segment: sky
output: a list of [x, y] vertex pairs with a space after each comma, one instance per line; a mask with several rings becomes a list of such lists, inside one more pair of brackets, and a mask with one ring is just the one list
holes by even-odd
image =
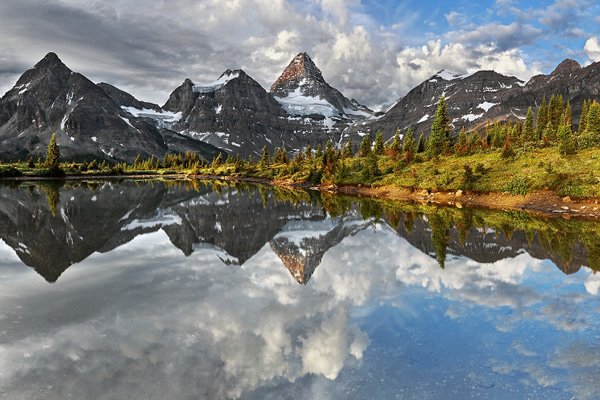
[[163, 104], [171, 92], [187, 78], [198, 83], [214, 81], [226, 68], [242, 68], [267, 90], [297, 53], [306, 51], [321, 69], [326, 80], [347, 96], [376, 109], [389, 105], [441, 69], [463, 74], [489, 68], [525, 80], [538, 73], [550, 73], [564, 58], [573, 58], [584, 66], [600, 60], [600, 3], [590, 0], [520, 1], [516, 0], [449, 1], [409, 0], [66, 0], [1, 0], [0, 5], [0, 94], [13, 87], [20, 75], [52, 50], [72, 69], [83, 74], [95, 82], [108, 82], [129, 92], [140, 99]]

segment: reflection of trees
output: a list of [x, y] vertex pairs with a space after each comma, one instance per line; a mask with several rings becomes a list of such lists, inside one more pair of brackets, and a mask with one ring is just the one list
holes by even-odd
[[45, 194], [48, 205], [53, 217], [55, 217], [57, 213], [58, 204], [60, 200], [60, 195], [59, 190], [62, 184], [58, 184], [52, 182], [41, 184], [41, 188]]
[[432, 234], [432, 240], [437, 260], [441, 268], [445, 268], [446, 254], [446, 249], [450, 241], [450, 229], [452, 226], [452, 221], [448, 213], [444, 212], [444, 210], [439, 210], [428, 217]]

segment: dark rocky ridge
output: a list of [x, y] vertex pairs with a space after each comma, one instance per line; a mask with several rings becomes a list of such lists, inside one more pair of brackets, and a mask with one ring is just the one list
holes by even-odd
[[373, 114], [371, 110], [346, 97], [326, 82], [320, 70], [306, 53], [297, 54], [268, 92], [242, 70], [228, 70], [214, 83], [200, 86], [187, 79], [174, 91], [163, 107], [136, 99], [131, 95], [105, 82], [97, 85], [66, 67], [54, 53], [50, 53], [33, 68], [25, 72], [14, 87], [0, 101], [0, 159], [9, 160], [43, 157], [51, 135], [55, 132], [65, 160], [104, 159], [111, 161], [132, 161], [136, 155], [162, 157], [168, 152], [197, 151], [205, 160], [211, 160], [218, 152], [217, 147], [235, 155], [257, 157], [264, 145], [271, 153], [275, 147], [282, 147], [291, 153], [301, 151], [308, 143], [313, 147], [330, 139], [337, 143], [348, 141], [359, 142], [364, 135], [382, 130], [387, 140], [399, 129], [404, 132], [408, 127], [414, 128], [416, 134], [429, 132], [439, 96], [446, 96], [455, 133], [463, 126], [469, 129], [483, 127], [489, 120], [523, 120], [528, 106], [537, 104], [554, 94], [561, 94], [565, 100], [571, 101], [574, 124], [578, 123], [583, 99], [600, 99], [600, 63], [595, 63], [583, 68], [574, 60], [565, 60], [551, 74], [535, 76], [526, 84], [514, 77], [508, 77], [492, 71], [480, 71], [468, 76], [457, 76], [443, 70], [412, 90], [384, 114]]
[[562, 95], [565, 102], [570, 100], [572, 108], [573, 122], [577, 130], [583, 99], [600, 99], [600, 63], [595, 63], [583, 68], [576, 61], [567, 59], [560, 64], [551, 74], [534, 76], [526, 83], [514, 77], [508, 77], [492, 71], [480, 71], [466, 77], [453, 75], [442, 71], [419, 85], [402, 98], [381, 117], [376, 120], [353, 125], [345, 133], [345, 140], [359, 141], [366, 132], [373, 135], [380, 129], [386, 139], [391, 138], [397, 129], [404, 131], [412, 126], [417, 136], [420, 132], [428, 135], [439, 98], [444, 95], [447, 101], [450, 118], [457, 133], [460, 128], [473, 129], [483, 127], [488, 121], [505, 120], [524, 120], [528, 107], [540, 105], [545, 97], [548, 101], [553, 94]]
[[[335, 116], [343, 123], [345, 119], [351, 121], [358, 120], [362, 120], [372, 115], [374, 112], [367, 107], [360, 104], [355, 100], [350, 100], [343, 95], [340, 91], [330, 86], [323, 77], [322, 73], [305, 51], [297, 55], [284, 70], [280, 77], [275, 82], [271, 87], [270, 92], [285, 106], [286, 102], [283, 100], [293, 93], [300, 94], [305, 97], [311, 97], [321, 99], [328, 103], [332, 106]], [[311, 114], [303, 110], [294, 110], [291, 106], [285, 109], [292, 115], [306, 115], [310, 116]]]
[[[154, 156], [160, 158], [171, 150], [156, 125], [146, 119], [137, 118], [123, 110], [113, 97], [120, 96], [126, 101], [137, 102], [134, 98], [115, 88], [104, 85], [98, 86], [79, 73], [75, 73], [62, 63], [55, 53], [49, 53], [37, 64], [21, 76], [14, 88], [7, 92], [0, 100], [0, 158], [4, 160], [13, 160], [43, 157], [52, 133], [56, 133], [63, 160], [104, 159], [111, 161], [133, 161], [138, 154], [144, 157]], [[211, 151], [199, 154], [209, 159], [219, 151], [207, 145], [201, 145]], [[168, 142], [172, 142], [172, 136], [170, 132]]]
[[301, 148], [307, 144], [326, 140], [327, 136], [322, 135], [305, 137], [296, 133], [303, 126], [295, 121], [288, 121], [286, 113], [276, 100], [253, 79], [241, 70], [226, 70], [216, 82], [204, 86], [196, 85], [187, 78], [181, 86], [174, 90], [163, 107], [166, 111], [182, 113], [182, 119], [171, 128], [190, 137], [215, 145], [225, 150], [245, 157], [250, 156], [255, 157], [259, 156], [263, 145], [272, 150], [276, 147], [283, 147], [289, 150]]

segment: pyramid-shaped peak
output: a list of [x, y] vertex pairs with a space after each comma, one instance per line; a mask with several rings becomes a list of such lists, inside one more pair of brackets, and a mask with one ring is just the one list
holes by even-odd
[[291, 82], [298, 82], [302, 80], [311, 81], [317, 81], [325, 84], [325, 81], [320, 70], [306, 52], [302, 52], [295, 56], [280, 76], [271, 87], [271, 91], [272, 93]]
[[36, 64], [36, 67], [44, 66], [42, 67], [59, 65], [63, 66], [64, 65], [56, 53], [52, 52], [49, 52], [45, 57]]
[[565, 59], [558, 65], [552, 73], [551, 75], [553, 75], [565, 73], [570, 73], [578, 70], [581, 69], [581, 65], [576, 61], [572, 59]]

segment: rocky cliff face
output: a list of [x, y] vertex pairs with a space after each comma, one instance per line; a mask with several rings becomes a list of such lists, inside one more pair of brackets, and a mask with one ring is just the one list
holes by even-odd
[[574, 60], [564, 60], [550, 75], [539, 75], [532, 78], [526, 83], [514, 77], [505, 76], [492, 71], [480, 71], [468, 76], [463, 76], [441, 71], [409, 92], [382, 116], [374, 120], [354, 124], [345, 133], [345, 140], [359, 141], [362, 136], [381, 130], [387, 140], [393, 136], [397, 129], [404, 132], [411, 126], [417, 136], [421, 131], [427, 136], [431, 127], [437, 104], [441, 95], [445, 96], [448, 106], [449, 115], [456, 135], [460, 128], [472, 129], [481, 128], [490, 121], [507, 120], [517, 121], [524, 120], [528, 107], [541, 104], [544, 98], [549, 99], [552, 95], [559, 94], [563, 96], [564, 101], [571, 101], [574, 124], [578, 124], [583, 99], [600, 99], [600, 63], [595, 63], [583, 68]]
[[203, 159], [210, 160], [221, 150], [243, 157], [258, 157], [264, 145], [271, 153], [275, 147], [283, 147], [291, 153], [301, 151], [307, 144], [315, 147], [329, 139], [341, 144], [346, 141], [358, 142], [367, 134], [373, 135], [380, 129], [388, 140], [399, 128], [403, 133], [411, 126], [417, 135], [422, 132], [428, 135], [439, 98], [445, 96], [455, 134], [462, 127], [473, 129], [483, 127], [490, 120], [524, 120], [528, 106], [540, 104], [543, 99], [558, 93], [571, 102], [574, 124], [578, 123], [583, 99], [600, 99], [600, 62], [583, 68], [574, 60], [565, 60], [550, 74], [533, 77], [528, 83], [490, 71], [483, 71], [461, 76], [442, 70], [412, 90], [385, 113], [374, 113], [329, 85], [319, 69], [306, 53], [297, 54], [268, 92], [242, 70], [226, 70], [216, 81], [205, 84], [195, 84], [188, 79], [172, 93], [163, 107], [139, 100], [114, 86], [104, 83], [96, 85], [82, 75], [74, 72], [64, 65], [54, 53], [49, 53], [41, 62], [24, 73], [15, 86], [0, 99], [0, 159], [11, 160], [43, 157], [52, 132], [56, 133], [64, 160], [103, 159], [111, 161], [133, 161], [136, 155], [162, 157], [168, 152], [196, 151]]
[[520, 91], [525, 83], [514, 77], [507, 77], [492, 71], [481, 71], [468, 76], [462, 76], [445, 71], [441, 71], [412, 90], [402, 98], [382, 116], [376, 120], [354, 125], [346, 132], [346, 138], [358, 141], [366, 132], [374, 135], [376, 131], [381, 130], [386, 138], [392, 137], [398, 128], [403, 132], [411, 126], [417, 135], [421, 132], [428, 134], [433, 120], [440, 97], [444, 96], [447, 102], [450, 120], [456, 129], [484, 124], [490, 119], [519, 119], [524, 118], [527, 110], [518, 107], [504, 106], [506, 101]]
[[[161, 158], [170, 148], [154, 121], [142, 118], [125, 110], [120, 104], [130, 104], [134, 106], [149, 107], [155, 112], [155, 105], [138, 101], [132, 96], [109, 85], [96, 85], [81, 74], [72, 71], [53, 53], [49, 53], [44, 59], [23, 74], [14, 87], [0, 101], [0, 159], [9, 160], [43, 157], [52, 133], [56, 133], [63, 160], [104, 159], [111, 161], [132, 161], [138, 154], [144, 157], [154, 156]], [[212, 149], [212, 154], [216, 154], [216, 149]]]
[[322, 73], [312, 60], [307, 53], [300, 53], [290, 62], [281, 75], [271, 87], [270, 92], [291, 117], [312, 119], [314, 125], [321, 126], [330, 131], [335, 127], [342, 128], [350, 122], [363, 120], [372, 116], [373, 111], [354, 100], [349, 100], [339, 91], [328, 84], [323, 77]]
[[272, 150], [276, 147], [283, 147], [289, 149], [300, 148], [308, 142], [295, 133], [300, 124], [288, 121], [286, 113], [270, 94], [265, 91], [257, 82], [241, 70], [227, 70], [214, 82], [196, 85], [188, 79], [172, 93], [163, 107], [166, 111], [181, 113], [181, 119], [173, 125], [172, 129], [192, 138], [203, 141], [244, 157], [251, 156], [256, 157], [260, 155], [263, 145]]

